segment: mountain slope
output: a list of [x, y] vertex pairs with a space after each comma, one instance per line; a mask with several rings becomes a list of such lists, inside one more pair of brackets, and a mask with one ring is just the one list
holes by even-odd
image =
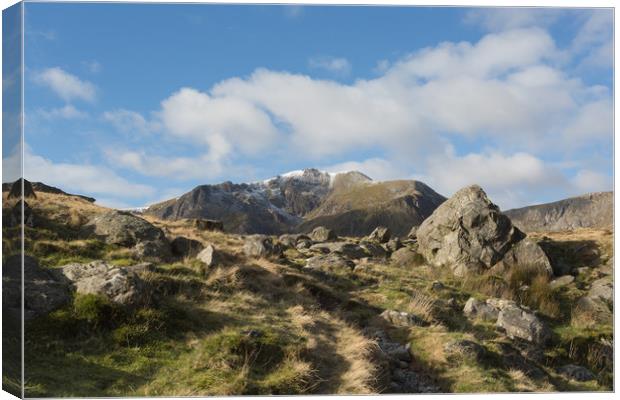
[[380, 225], [387, 226], [394, 234], [402, 236], [408, 233], [412, 226], [418, 225], [434, 211], [446, 199], [424, 183], [411, 180], [398, 180], [382, 182], [359, 182], [354, 185], [335, 186], [321, 206], [312, 211], [297, 229], [302, 232], [311, 231], [314, 227], [322, 225], [333, 229], [340, 235], [358, 236], [370, 233], [375, 227]]
[[598, 192], [570, 198], [554, 202], [514, 209], [504, 212], [516, 226], [525, 231], [564, 231], [579, 228], [607, 228], [613, 226], [613, 192]]

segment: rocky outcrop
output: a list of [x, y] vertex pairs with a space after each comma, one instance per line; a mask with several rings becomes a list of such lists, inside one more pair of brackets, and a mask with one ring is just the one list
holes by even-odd
[[355, 265], [351, 260], [337, 253], [330, 253], [328, 254], [323, 254], [312, 257], [306, 260], [306, 264], [303, 268], [310, 270], [321, 271], [330, 273], [337, 272], [345, 272], [352, 271]]
[[390, 232], [389, 228], [381, 226], [380, 226], [376, 228], [367, 236], [369, 237], [365, 238], [369, 241], [381, 243], [386, 243], [390, 240], [391, 236], [391, 232]]
[[107, 243], [127, 247], [132, 247], [136, 246], [136, 252], [139, 257], [152, 257], [165, 258], [170, 256], [170, 246], [163, 231], [145, 220], [128, 212], [123, 211], [113, 210], [96, 216], [84, 226], [84, 230], [89, 234], [99, 237]]
[[[29, 182], [28, 180], [24, 180], [24, 193], [27, 195], [24, 197], [36, 197], [36, 192], [46, 193], [57, 194], [75, 197], [80, 198], [89, 202], [94, 203], [96, 199], [87, 196], [72, 194], [66, 192], [58, 188], [45, 184], [41, 182]], [[9, 191], [9, 197], [10, 199], [13, 195], [10, 194], [14, 191], [17, 196], [20, 191], [21, 179], [13, 183], [2, 183], [2, 191]], [[13, 187], [14, 185], [17, 185], [14, 190]]]
[[477, 184], [462, 189], [436, 209], [431, 216], [422, 223], [417, 231], [419, 251], [432, 266], [447, 266], [458, 276], [485, 271], [501, 262], [508, 267], [523, 266], [534, 267], [545, 273], [552, 273], [549, 261], [544, 253], [536, 243], [530, 240], [524, 241], [525, 234], [512, 225], [510, 219], [501, 213], [498, 207], [489, 200], [485, 192]]
[[148, 268], [148, 264], [130, 267], [117, 267], [104, 261], [94, 261], [87, 264], [73, 263], [57, 268], [54, 272], [57, 276], [65, 278], [73, 285], [77, 293], [101, 295], [118, 304], [130, 306], [149, 304], [151, 294], [148, 286], [145, 281], [140, 278], [137, 272]]
[[[35, 258], [25, 255], [23, 267], [24, 303], [24, 318], [29, 319], [46, 314], [68, 303], [72, 299], [69, 284], [64, 280], [56, 276], [49, 270], [40, 267], [38, 262]], [[2, 288], [3, 308], [15, 310], [18, 315], [21, 309], [22, 285], [22, 264], [20, 255], [8, 256], [3, 265], [3, 281]]]
[[365, 250], [361, 246], [354, 243], [346, 242], [327, 242], [311, 245], [310, 250], [318, 251], [325, 253], [338, 253], [350, 258], [355, 259], [364, 257], [368, 255]]
[[472, 297], [471, 296], [466, 303], [463, 309], [464, 314], [468, 317], [488, 321], [496, 321], [499, 314], [499, 310], [495, 307], [485, 302]]
[[512, 220], [514, 225], [527, 232], [536, 231], [563, 231], [581, 228], [609, 228], [613, 226], [613, 192], [597, 192], [549, 203], [509, 210], [504, 213]]

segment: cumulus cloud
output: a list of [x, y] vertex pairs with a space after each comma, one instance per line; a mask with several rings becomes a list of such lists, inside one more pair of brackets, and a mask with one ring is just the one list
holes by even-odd
[[103, 166], [52, 161], [36, 154], [26, 147], [24, 154], [24, 177], [29, 180], [43, 182], [50, 185], [59, 187], [67, 191], [72, 191], [76, 193], [85, 193], [123, 198], [142, 198], [152, 196], [155, 192], [153, 188], [147, 185], [133, 183], [118, 175], [110, 169]]
[[110, 123], [118, 130], [125, 133], [131, 133], [146, 134], [158, 130], [159, 126], [156, 121], [147, 120], [144, 116], [134, 111], [123, 109], [118, 109], [116, 110], [104, 112], [102, 116], [104, 120]]
[[396, 165], [391, 161], [381, 158], [371, 158], [361, 161], [350, 161], [327, 166], [318, 168], [321, 170], [337, 173], [337, 172], [358, 171], [363, 173], [375, 181], [383, 181], [407, 178], [408, 172]]
[[478, 8], [468, 11], [465, 15], [464, 22], [471, 25], [480, 26], [486, 30], [493, 31], [501, 31], [509, 29], [537, 26], [547, 26], [557, 21], [561, 14], [561, 10], [556, 9], [540, 8], [516, 7], [491, 7], [489, 8]]
[[590, 170], [584, 169], [583, 170], [579, 170], [573, 179], [573, 183], [578, 192], [579, 193], [603, 191], [611, 190], [613, 186], [613, 176]]
[[33, 75], [34, 82], [48, 87], [60, 97], [66, 101], [77, 99], [88, 101], [94, 101], [96, 93], [95, 86], [90, 82], [82, 80], [58, 67], [53, 67], [38, 72]]
[[59, 108], [43, 109], [45, 108], [37, 109], [36, 114], [45, 119], [82, 119], [87, 117], [89, 115], [86, 112], [79, 110], [72, 105], [66, 105]]
[[326, 56], [317, 56], [309, 59], [308, 63], [311, 68], [317, 69], [321, 69], [332, 73], [344, 75], [349, 74], [351, 70], [351, 65], [349, 61], [345, 58]]

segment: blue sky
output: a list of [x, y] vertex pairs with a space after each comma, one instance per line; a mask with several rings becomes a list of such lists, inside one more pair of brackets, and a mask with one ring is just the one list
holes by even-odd
[[140, 206], [175, 196], [203, 183], [255, 181], [303, 167], [316, 167], [332, 171], [359, 169], [375, 179], [420, 179], [447, 196], [466, 184], [479, 183], [502, 208], [548, 201], [591, 191], [612, 189], [612, 88], [612, 11], [584, 9], [486, 9], [398, 7], [325, 7], [117, 4], [62, 4], [26, 3], [25, 44], [26, 178], [43, 181], [67, 190], [96, 197], [101, 204], [121, 207]]

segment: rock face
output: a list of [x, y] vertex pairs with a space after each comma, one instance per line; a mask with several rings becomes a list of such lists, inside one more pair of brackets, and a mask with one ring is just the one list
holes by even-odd
[[243, 251], [246, 256], [256, 258], [272, 256], [281, 254], [282, 250], [278, 244], [274, 244], [271, 238], [265, 235], [253, 235], [246, 238], [243, 247]]
[[[29, 256], [24, 256], [24, 317], [27, 319], [46, 314], [68, 303], [71, 298], [70, 288], [67, 282], [57, 277], [48, 270], [40, 267], [37, 260]], [[21, 307], [22, 278], [21, 269], [21, 256], [14, 255], [7, 258], [3, 266], [3, 307], [19, 311]]]
[[127, 247], [131, 247], [141, 245], [135, 250], [141, 255], [149, 257], [160, 257], [164, 258], [170, 255], [170, 246], [162, 230], [156, 227], [145, 220], [128, 212], [114, 210], [102, 214], [95, 217], [84, 226], [86, 231], [100, 237], [107, 243]]
[[78, 293], [103, 295], [113, 302], [124, 305], [138, 305], [147, 304], [150, 299], [150, 292], [146, 283], [140, 278], [135, 271], [140, 268], [128, 267], [116, 267], [103, 261], [94, 261], [87, 264], [72, 263], [59, 268], [53, 272], [58, 276], [62, 276], [72, 283]]
[[549, 273], [551, 269], [548, 259], [536, 243], [529, 241], [522, 242], [526, 235], [512, 225], [510, 219], [501, 213], [498, 207], [489, 200], [485, 192], [479, 186], [473, 185], [462, 189], [435, 210], [431, 216], [422, 223], [417, 232], [419, 250], [430, 264], [437, 266], [449, 266], [457, 276], [462, 276], [470, 272], [480, 272], [490, 268], [502, 260], [509, 267], [517, 265], [534, 265]]
[[613, 226], [613, 192], [598, 192], [544, 204], [509, 210], [504, 213], [512, 220], [514, 225], [527, 232], [536, 231], [563, 231], [586, 227], [595, 228], [608, 228]]

